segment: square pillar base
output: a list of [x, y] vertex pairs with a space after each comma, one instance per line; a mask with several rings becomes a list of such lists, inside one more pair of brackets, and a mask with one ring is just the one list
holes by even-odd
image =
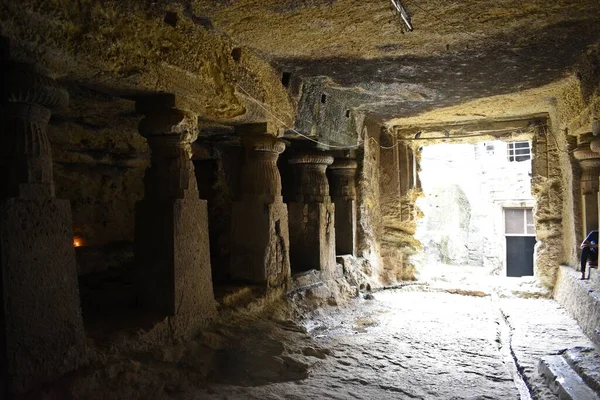
[[335, 228], [334, 224], [335, 204], [328, 202], [323, 203], [289, 203], [290, 252], [291, 266], [294, 273], [302, 272], [313, 269], [321, 271], [325, 277], [332, 277], [335, 270]]
[[0, 202], [0, 260], [2, 280], [0, 290], [2, 306], [0, 313], [0, 340], [2, 347], [0, 351], [0, 373], [10, 392], [25, 392], [42, 383], [53, 380], [78, 367], [83, 360], [85, 348], [85, 336], [82, 319], [73, 239], [70, 201], [52, 198], [38, 201], [12, 198]]
[[230, 276], [234, 280], [263, 285], [269, 288], [287, 288], [290, 277], [288, 216], [288, 209], [286, 204], [280, 201], [267, 204], [250, 200], [233, 203], [232, 212], [232, 222], [231, 263]]
[[140, 304], [156, 315], [175, 317], [172, 321], [182, 334], [193, 332], [216, 315], [216, 311], [211, 274], [208, 226], [207, 202], [192, 196], [182, 199], [155, 201], [143, 200], [137, 204], [136, 221], [136, 287]]
[[356, 256], [356, 227], [357, 221], [356, 200], [334, 199], [335, 209], [335, 229], [336, 251], [336, 255], [351, 255]]

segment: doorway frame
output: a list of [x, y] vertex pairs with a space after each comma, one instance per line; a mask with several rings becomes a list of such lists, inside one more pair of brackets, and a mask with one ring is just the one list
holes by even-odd
[[[501, 210], [500, 214], [502, 230], [501, 230], [502, 240], [501, 238], [502, 247], [503, 261], [502, 276], [507, 277], [507, 258], [506, 256], [507, 252], [506, 235], [507, 237], [505, 219], [506, 209], [532, 209], [534, 220], [534, 230], [536, 226], [535, 221], [535, 215], [534, 211], [535, 207], [535, 200], [529, 199], [521, 199], [519, 200], [504, 200], [498, 202]], [[535, 249], [534, 247], [533, 258], [533, 276], [536, 276], [537, 262]], [[536, 233], [532, 234], [508, 234], [508, 236], [531, 237], [537, 238]]]

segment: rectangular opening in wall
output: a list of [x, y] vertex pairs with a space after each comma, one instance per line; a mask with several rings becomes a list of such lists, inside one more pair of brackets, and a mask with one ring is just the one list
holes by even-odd
[[536, 243], [532, 208], [505, 208], [504, 212], [506, 245], [506, 271], [508, 277], [533, 276], [533, 259], [535, 243]]

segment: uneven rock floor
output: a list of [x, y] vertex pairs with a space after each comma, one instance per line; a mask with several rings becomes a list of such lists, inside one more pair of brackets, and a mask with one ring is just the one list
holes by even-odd
[[[70, 396], [48, 396], [44, 398], [119, 399], [463, 399], [526, 399], [547, 400], [555, 399], [537, 373], [537, 364], [540, 356], [575, 346], [592, 346], [575, 322], [552, 299], [519, 298], [497, 290], [450, 289], [432, 284], [410, 286], [363, 295], [343, 306], [321, 308], [311, 313], [300, 323], [289, 321], [277, 307], [258, 313], [234, 314], [193, 341], [165, 347], [154, 353], [105, 354], [102, 362], [78, 374], [64, 389]], [[521, 370], [530, 390], [520, 378]]]
[[[229, 384], [211, 385], [205, 393], [206, 398], [223, 399], [509, 399], [528, 398], [527, 392], [520, 394], [514, 378], [516, 371], [514, 357], [524, 371], [536, 399], [549, 400], [553, 398], [537, 374], [537, 360], [540, 355], [555, 353], [563, 348], [590, 344], [578, 327], [554, 301], [546, 299], [499, 299], [493, 296], [479, 297], [405, 289], [377, 292], [370, 300], [356, 299], [347, 306], [331, 312], [323, 312], [306, 321], [308, 335], [289, 335], [290, 342], [281, 341], [284, 367], [279, 377], [289, 374], [290, 382], [252, 384], [261, 381], [261, 365], [242, 360], [253, 371], [246, 371], [249, 386], [242, 387]], [[294, 370], [307, 372], [306, 379], [294, 379]], [[273, 336], [263, 338], [264, 344], [272, 343]], [[181, 393], [181, 398], [201, 398]], [[281, 324], [278, 329], [287, 329]]]

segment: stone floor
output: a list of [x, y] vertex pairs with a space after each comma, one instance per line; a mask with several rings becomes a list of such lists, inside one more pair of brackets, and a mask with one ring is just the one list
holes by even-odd
[[[334, 312], [320, 312], [304, 322], [309, 335], [281, 342], [282, 354], [278, 356], [283, 364], [283, 375], [290, 374], [290, 381], [269, 383], [260, 366], [247, 361], [252, 372], [246, 371], [245, 386], [234, 386], [230, 382], [209, 386], [201, 397], [220, 399], [493, 399], [529, 399], [528, 389], [519, 391], [519, 369], [530, 388], [534, 399], [549, 400], [554, 398], [536, 372], [538, 359], [543, 354], [553, 354], [566, 347], [591, 345], [574, 322], [553, 300], [469, 296], [433, 291], [423, 291], [416, 286], [399, 290], [387, 290], [373, 294], [370, 300], [358, 299]], [[273, 336], [255, 345], [259, 347], [273, 347]], [[295, 369], [303, 371], [296, 378], [290, 371]], [[181, 392], [179, 398], [197, 398]]]
[[[319, 308], [300, 322], [292, 322], [279, 305], [268, 306], [254, 312], [232, 313], [216, 326], [190, 342], [173, 344], [152, 352], [98, 350], [97, 362], [64, 382], [62, 386], [38, 398], [112, 399], [465, 399], [522, 399], [555, 400], [537, 373], [538, 357], [575, 346], [592, 346], [577, 325], [555, 301], [538, 297], [545, 292], [525, 287], [536, 286], [525, 280], [512, 280], [499, 285], [475, 284], [480, 290], [450, 282], [418, 284], [361, 295], [344, 306]], [[532, 298], [515, 297], [512, 293], [518, 293]]]

